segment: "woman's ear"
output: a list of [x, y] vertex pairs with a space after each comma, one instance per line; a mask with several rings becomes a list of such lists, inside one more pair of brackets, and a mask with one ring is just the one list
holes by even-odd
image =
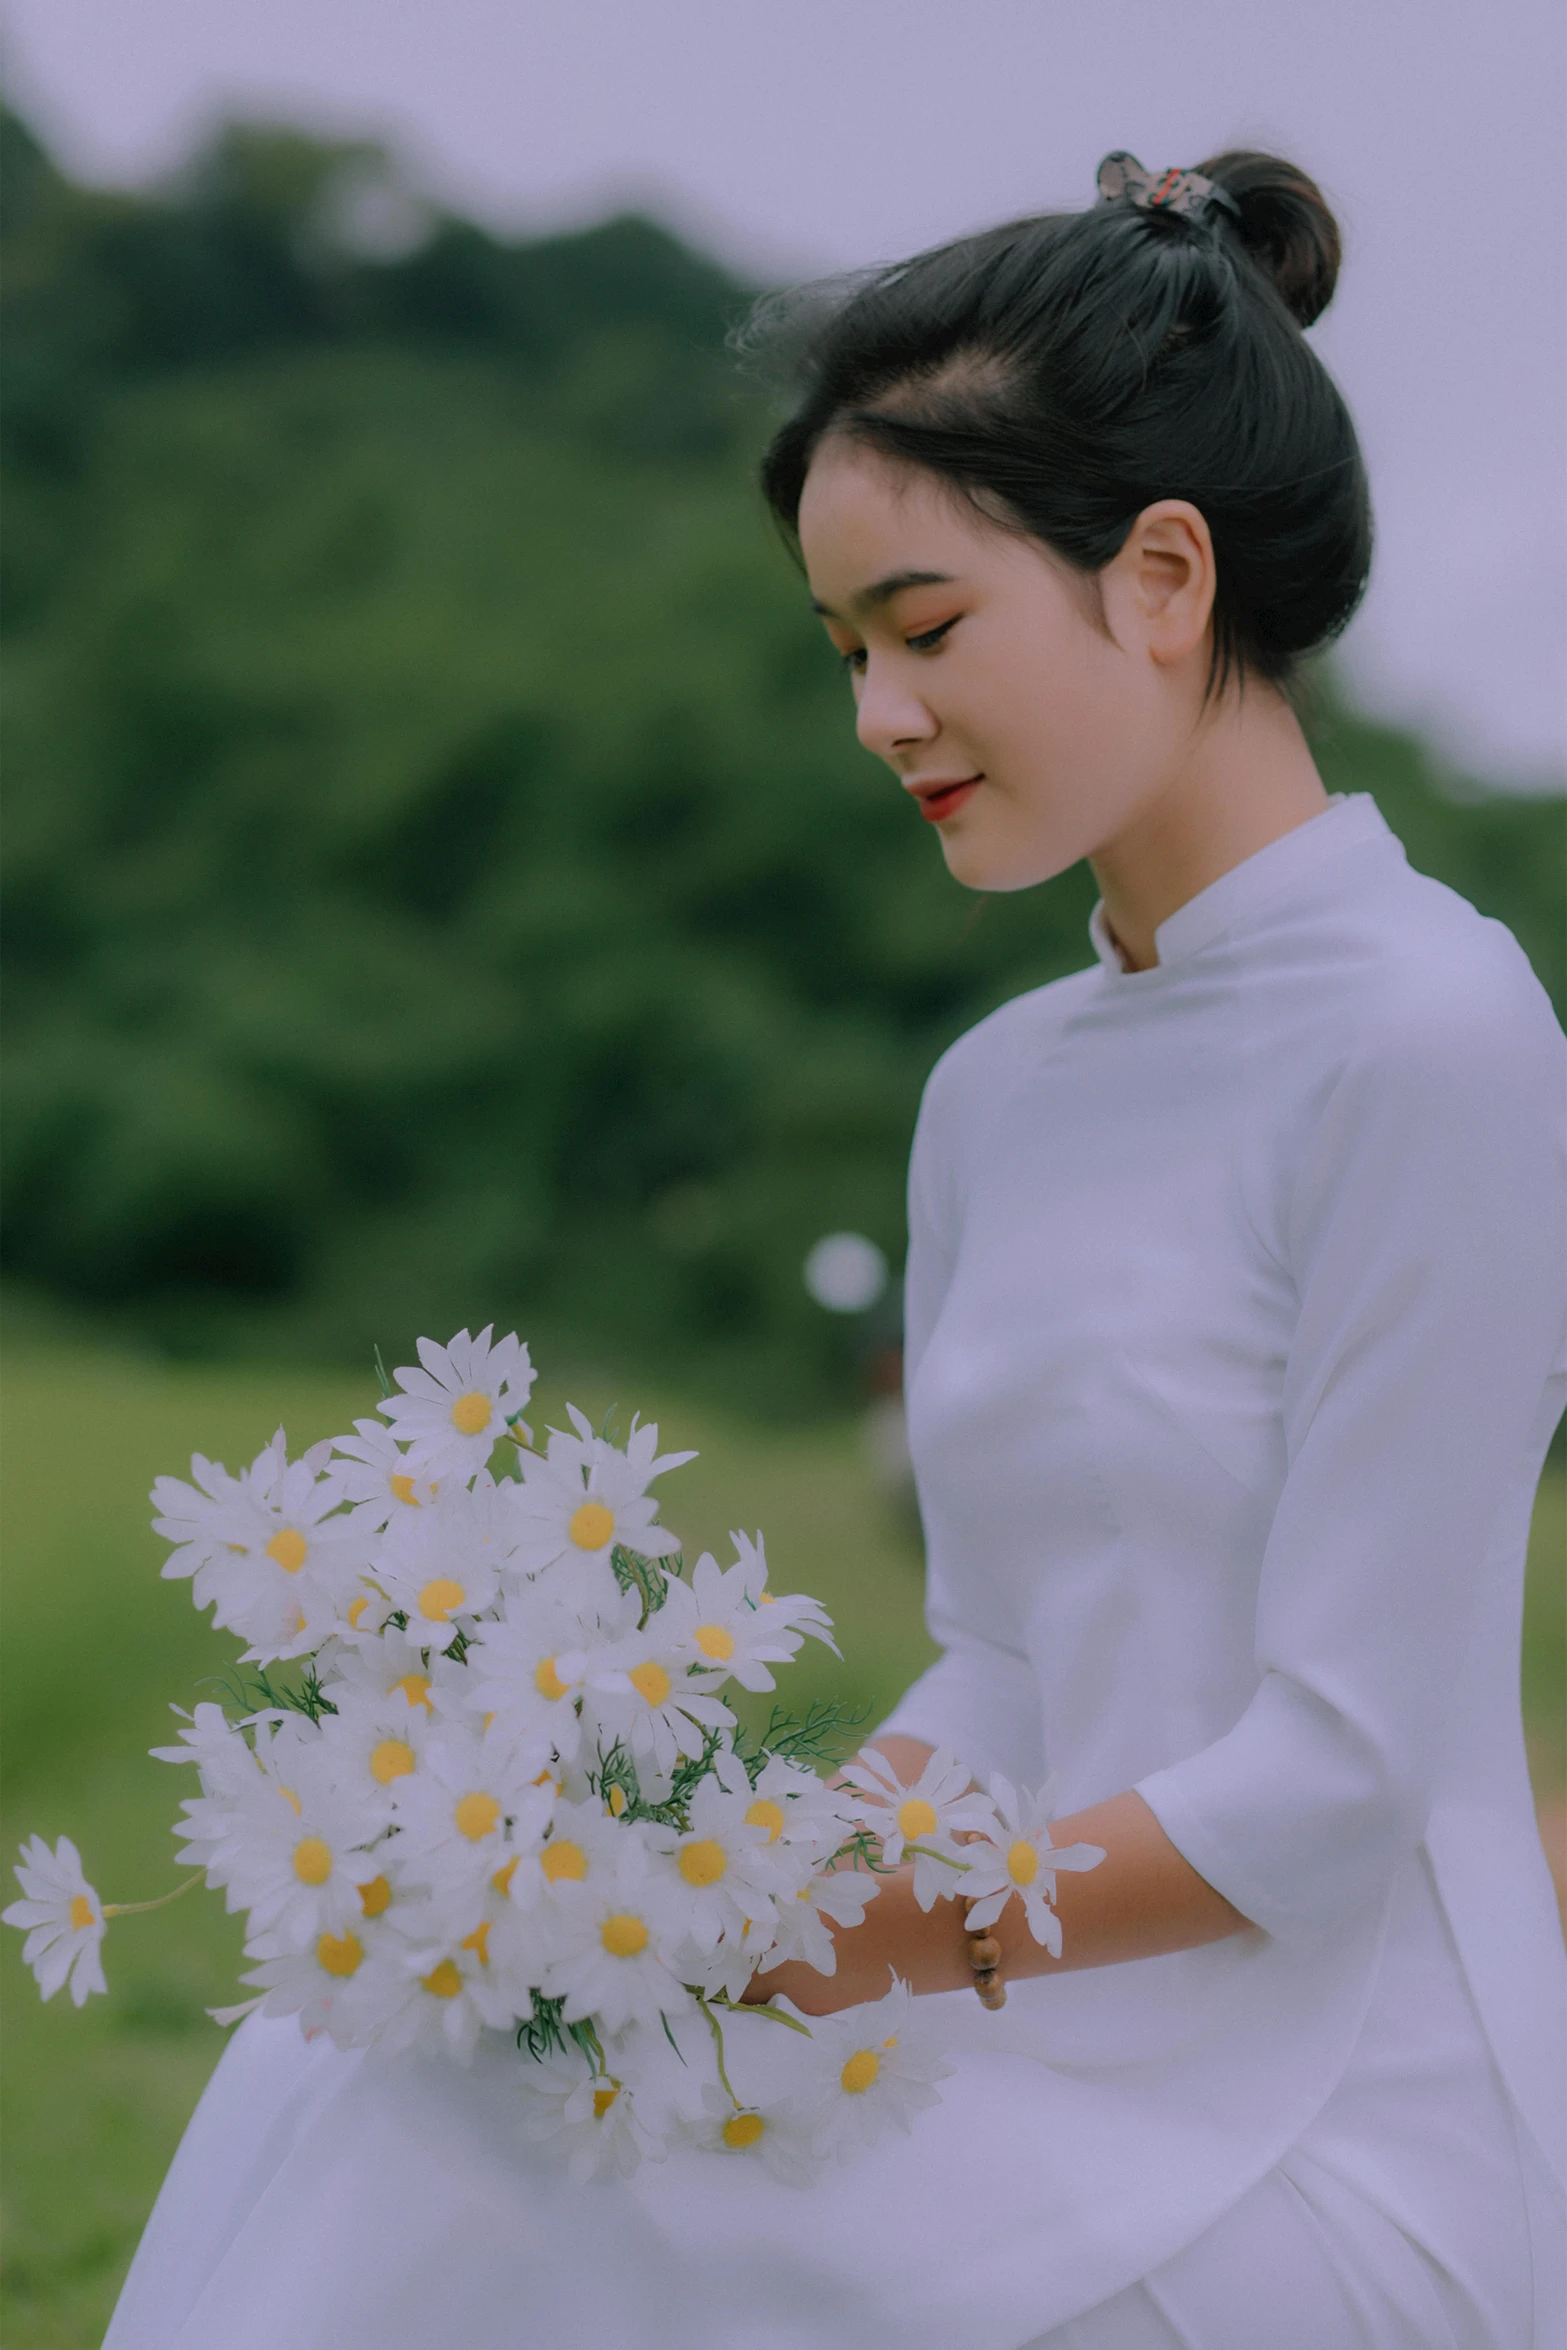
[[1177, 664], [1205, 645], [1216, 590], [1216, 569], [1209, 527], [1199, 509], [1185, 500], [1162, 500], [1144, 509], [1136, 518], [1124, 544], [1101, 577], [1119, 609], [1117, 616], [1160, 667]]

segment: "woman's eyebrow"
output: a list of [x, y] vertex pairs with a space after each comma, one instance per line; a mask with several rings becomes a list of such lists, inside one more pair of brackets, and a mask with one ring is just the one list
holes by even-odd
[[[923, 570], [906, 570], [888, 575], [850, 596], [850, 608], [861, 613], [876, 609], [905, 589], [917, 586], [952, 583], [953, 575]], [[830, 607], [813, 597], [812, 610], [823, 617], [838, 617]]]

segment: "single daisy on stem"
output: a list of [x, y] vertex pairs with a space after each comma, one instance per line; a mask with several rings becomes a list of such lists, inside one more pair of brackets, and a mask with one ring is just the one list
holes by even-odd
[[1014, 1894], [1022, 1901], [1030, 1933], [1054, 1957], [1061, 1955], [1062, 1931], [1054, 1909], [1057, 1871], [1087, 1872], [1106, 1858], [1103, 1848], [1084, 1843], [1062, 1847], [1052, 1844], [1049, 1823], [1054, 1791], [1050, 1783], [1033, 1796], [1018, 1791], [999, 1773], [989, 1781], [996, 1817], [992, 1829], [965, 1849], [970, 1872], [962, 1884], [962, 1897], [970, 1902], [965, 1923], [971, 1934], [993, 1925]]
[[475, 1338], [464, 1328], [445, 1348], [424, 1337], [417, 1342], [422, 1368], [402, 1367], [393, 1374], [402, 1394], [389, 1397], [379, 1408], [400, 1441], [408, 1446], [408, 1469], [416, 1478], [469, 1477], [484, 1468], [495, 1444], [504, 1437], [525, 1406], [535, 1377], [527, 1346], [514, 1333], [492, 1343], [492, 1324]]
[[905, 1786], [888, 1760], [876, 1748], [868, 1747], [841, 1770], [841, 1778], [863, 1796], [858, 1815], [863, 1825], [880, 1838], [883, 1863], [894, 1869], [908, 1856], [914, 1862], [913, 1892], [920, 1909], [928, 1911], [936, 1899], [969, 1891], [963, 1873], [969, 1863], [958, 1840], [963, 1834], [987, 1834], [997, 1825], [993, 1802], [974, 1786], [970, 1774], [949, 1749], [937, 1747], [914, 1782]]

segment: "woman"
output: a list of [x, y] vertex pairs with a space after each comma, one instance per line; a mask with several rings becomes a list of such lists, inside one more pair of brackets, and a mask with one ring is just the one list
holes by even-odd
[[927, 1088], [910, 1172], [909, 1409], [941, 1655], [876, 1741], [909, 1778], [943, 1744], [978, 1776], [1059, 1777], [1058, 1840], [1102, 1847], [1101, 1866], [1060, 1880], [1060, 1961], [1002, 1912], [999, 2012], [977, 2002], [954, 1908], [921, 1913], [902, 1874], [838, 1942], [835, 1978], [782, 1967], [756, 1985], [817, 2011], [878, 1997], [892, 1970], [949, 2008], [958, 2071], [912, 2134], [794, 2196], [751, 2165], [690, 2153], [586, 2193], [516, 2134], [506, 2063], [393, 2073], [253, 2018], [216, 2074], [136, 2259], [108, 2350], [590, 2343], [852, 2350], [1519, 2350], [1560, 2340], [1560, 1942], [1529, 1800], [1517, 1700], [1519, 1601], [1530, 1501], [1567, 1389], [1563, 1036], [1511, 935], [1409, 865], [1369, 797], [1325, 794], [1284, 689], [1355, 608], [1369, 564], [1368, 501], [1351, 422], [1302, 334], [1332, 294], [1339, 240], [1318, 190], [1290, 165], [1240, 152], [1158, 181], [1111, 157], [1093, 210], [1015, 224], [883, 273], [811, 328], [802, 403], [765, 461], [767, 496], [798, 540], [815, 605], [853, 677], [860, 736], [931, 819], [958, 880], [984, 891], [1032, 886], [1087, 856], [1098, 880], [1091, 967], [1005, 1006], [952, 1048]]

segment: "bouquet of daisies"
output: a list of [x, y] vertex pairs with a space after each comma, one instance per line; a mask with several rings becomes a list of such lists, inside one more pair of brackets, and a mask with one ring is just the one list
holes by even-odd
[[[175, 1546], [162, 1573], [191, 1579], [195, 1602], [246, 1642], [236, 1704], [199, 1703], [159, 1759], [196, 1767], [201, 1792], [182, 1803], [182, 1857], [247, 1918], [250, 2000], [213, 2013], [225, 2024], [257, 2007], [351, 2048], [471, 2061], [482, 2035], [506, 2035], [537, 2133], [560, 2133], [575, 2177], [661, 2154], [673, 2139], [755, 2154], [788, 2179], [933, 2101], [945, 2064], [900, 1984], [882, 2002], [821, 2020], [740, 2000], [754, 1973], [792, 1958], [834, 1972], [833, 1928], [859, 1923], [884, 1871], [912, 1858], [921, 1906], [963, 1890], [981, 1926], [1017, 1891], [1037, 1936], [1057, 1947], [1053, 1868], [1093, 1863], [1051, 1846], [1043, 1811], [997, 1781], [986, 1799], [944, 1753], [908, 1788], [870, 1750], [829, 1789], [809, 1762], [829, 1724], [822, 1710], [744, 1736], [724, 1690], [766, 1692], [808, 1635], [831, 1644], [829, 1618], [813, 1598], [769, 1592], [762, 1540], [735, 1533], [731, 1565], [703, 1554], [689, 1572], [648, 1488], [692, 1453], [658, 1454], [656, 1428], [636, 1424], [618, 1447], [577, 1412], [538, 1449], [522, 1416], [534, 1378], [526, 1346], [485, 1332], [418, 1346], [422, 1367], [401, 1369], [375, 1417], [289, 1461], [282, 1431], [238, 1477], [196, 1455], [191, 1480], [157, 1479], [154, 1527]], [[101, 1903], [71, 1842], [31, 1839], [18, 1872], [25, 1898], [10, 1908], [46, 1998], [69, 1979], [75, 2002], [104, 1987], [99, 1944], [116, 1906]], [[509, 1438], [509, 1472], [490, 1466]]]

